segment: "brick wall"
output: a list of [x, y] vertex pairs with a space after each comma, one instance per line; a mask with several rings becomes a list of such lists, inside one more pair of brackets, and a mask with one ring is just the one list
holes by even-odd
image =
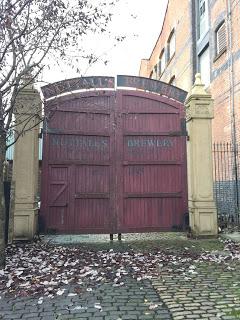
[[[226, 0], [217, 0], [213, 5], [210, 12], [211, 30], [211, 42], [212, 70], [211, 91], [214, 101], [214, 105], [215, 117], [213, 123], [213, 141], [231, 141], [232, 129], [233, 129], [232, 106], [234, 103], [236, 124], [236, 136], [238, 141], [240, 141], [240, 112], [239, 108], [240, 98], [239, 94], [240, 86], [240, 43], [239, 39], [240, 29], [240, 2], [235, 0], [230, 1], [232, 6], [231, 11], [231, 23], [227, 19], [228, 9]], [[220, 57], [216, 58], [215, 47], [215, 30], [218, 24], [224, 19], [227, 27], [227, 49]], [[230, 33], [232, 38], [232, 49], [230, 46]], [[233, 83], [231, 80], [232, 75], [231, 73], [233, 69]], [[231, 58], [233, 62], [233, 66], [231, 69]]]
[[169, 1], [163, 25], [161, 32], [149, 59], [150, 60], [142, 59], [139, 76], [150, 77], [151, 72], [159, 61], [159, 57], [163, 49], [167, 47], [167, 42], [172, 31], [174, 28], [176, 39], [176, 48], [175, 53], [171, 60], [167, 64], [165, 69], [161, 75], [153, 78], [166, 82], [169, 82], [172, 77], [175, 76], [176, 81], [175, 85], [183, 89], [188, 91], [192, 84], [192, 82], [191, 45], [192, 40], [191, 33], [191, 5], [189, 0], [181, 0], [181, 10], [176, 10], [179, 5], [179, 0]]
[[[227, 5], [228, 1], [224, 0], [209, 0], [209, 12], [210, 28], [208, 34], [208, 43], [210, 50], [210, 66], [211, 82], [207, 90], [211, 93], [214, 100], [214, 109], [215, 117], [213, 123], [213, 141], [231, 141], [233, 129], [232, 106], [234, 103], [235, 113], [236, 137], [238, 142], [240, 142], [240, 35], [240, 0], [231, 0], [231, 24], [227, 18], [228, 10]], [[198, 26], [192, 27], [194, 16], [193, 12], [194, 6], [194, 1], [181, 0], [169, 0], [164, 22], [158, 39], [148, 60], [142, 61], [140, 69], [140, 76], [150, 77], [151, 72], [159, 60], [159, 56], [162, 50], [166, 46], [169, 35], [173, 28], [175, 29], [176, 39], [176, 49], [175, 54], [166, 66], [164, 71], [158, 79], [167, 82], [175, 75], [175, 85], [187, 91], [188, 91], [192, 85], [193, 75], [199, 67], [198, 64], [197, 50], [201, 47], [195, 39], [195, 31]], [[225, 20], [227, 28], [227, 49], [220, 56], [216, 57], [216, 27]], [[230, 63], [232, 58], [233, 64], [233, 83], [231, 80], [231, 72]], [[229, 30], [231, 30], [232, 42], [232, 49], [230, 46]], [[195, 47], [197, 51], [194, 53]]]

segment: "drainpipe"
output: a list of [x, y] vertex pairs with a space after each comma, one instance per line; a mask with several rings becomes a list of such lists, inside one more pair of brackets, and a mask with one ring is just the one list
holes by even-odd
[[234, 65], [232, 47], [232, 13], [231, 0], [226, 0], [227, 10], [227, 27], [229, 43], [228, 58], [229, 75], [230, 93], [229, 98], [230, 96], [230, 104], [231, 126], [231, 138], [233, 146], [233, 162], [234, 167], [233, 168], [233, 172], [235, 180], [236, 199], [237, 219], [239, 223], [239, 198], [238, 175], [238, 169], [237, 152], [236, 129], [235, 112], [234, 81]]
[[192, 57], [191, 55], [192, 63], [192, 85], [194, 84], [195, 80], [195, 76], [197, 72], [198, 68], [197, 67], [197, 44], [198, 35], [197, 16], [196, 18], [197, 12], [197, 6], [196, 1], [190, 1], [191, 22], [191, 26], [192, 42]]

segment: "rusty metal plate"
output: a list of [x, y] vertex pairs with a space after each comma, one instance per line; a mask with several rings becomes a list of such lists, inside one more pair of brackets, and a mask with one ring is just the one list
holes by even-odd
[[186, 100], [187, 92], [181, 89], [174, 86], [168, 84], [164, 82], [147, 78], [134, 76], [118, 75], [117, 78], [117, 86], [120, 87], [130, 87], [134, 88], [148, 91], [164, 95], [170, 98], [180, 102], [182, 103]]
[[65, 80], [57, 82], [41, 87], [42, 92], [45, 99], [49, 99], [50, 98], [67, 92], [71, 93], [73, 91], [85, 89], [91, 89], [110, 88], [114, 88], [115, 84], [115, 80], [114, 77], [103, 77], [99, 76], [101, 77], [82, 77]]

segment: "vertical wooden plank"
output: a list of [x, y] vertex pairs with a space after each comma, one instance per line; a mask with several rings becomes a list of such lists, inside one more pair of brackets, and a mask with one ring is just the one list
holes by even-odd
[[124, 208], [124, 204], [123, 189], [124, 183], [123, 160], [123, 155], [124, 151], [123, 140], [123, 126], [122, 117], [123, 109], [122, 92], [117, 90], [116, 97], [116, 101], [115, 120], [116, 124], [115, 133], [115, 168], [116, 172], [115, 177], [115, 196], [116, 200], [115, 207], [116, 207], [115, 211], [115, 215], [114, 220], [115, 218], [116, 232], [120, 234], [122, 229], [121, 226], [121, 222], [123, 218], [124, 212], [125, 214]]

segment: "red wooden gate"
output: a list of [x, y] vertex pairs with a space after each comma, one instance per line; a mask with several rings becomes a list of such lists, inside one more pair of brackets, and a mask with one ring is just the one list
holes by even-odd
[[[182, 103], [166, 97], [148, 92], [132, 90], [98, 90], [58, 96], [46, 102], [45, 109], [48, 119], [45, 124], [44, 137], [42, 184], [42, 202], [40, 216], [44, 230], [50, 230], [62, 233], [111, 233], [157, 231], [163, 230], [167, 231], [179, 229], [184, 225], [184, 216], [187, 210], [186, 153], [186, 140], [184, 108]], [[48, 98], [49, 85], [43, 91]], [[170, 96], [175, 91], [168, 91]], [[49, 96], [56, 96], [55, 92]]]

